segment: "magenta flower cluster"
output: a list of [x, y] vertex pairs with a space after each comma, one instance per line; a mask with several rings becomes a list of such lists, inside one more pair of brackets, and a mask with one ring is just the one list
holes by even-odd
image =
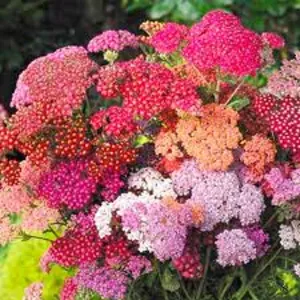
[[96, 292], [103, 297], [109, 299], [115, 300], [124, 299], [129, 281], [129, 279], [126, 274], [121, 271], [115, 270], [107, 267], [103, 267], [99, 268], [92, 266], [82, 266], [80, 272], [75, 276], [75, 281], [78, 285], [92, 290]]
[[71, 209], [77, 209], [81, 208], [88, 203], [91, 199], [92, 194], [96, 191], [96, 184], [95, 180], [86, 174], [87, 163], [82, 160], [67, 162], [69, 163], [64, 162], [60, 163], [53, 169], [43, 175], [39, 187], [39, 195], [45, 199], [49, 207], [58, 208], [65, 206]]

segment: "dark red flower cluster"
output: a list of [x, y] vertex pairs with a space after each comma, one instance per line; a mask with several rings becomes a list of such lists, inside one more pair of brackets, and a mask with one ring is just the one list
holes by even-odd
[[3, 180], [6, 184], [10, 186], [15, 185], [19, 183], [20, 173], [21, 173], [21, 169], [20, 165], [18, 161], [13, 159], [7, 160], [9, 159], [4, 159], [0, 161], [0, 175], [3, 176]]
[[44, 138], [40, 138], [38, 139], [30, 139], [25, 143], [20, 145], [19, 149], [22, 153], [26, 155], [33, 165], [38, 166], [42, 164], [47, 164], [49, 160], [50, 142], [50, 141]]
[[271, 95], [260, 95], [255, 98], [254, 104], [254, 108], [257, 114], [265, 119], [269, 125], [271, 130], [277, 135], [279, 144], [283, 148], [291, 151], [293, 155], [298, 156], [300, 152], [300, 121], [299, 123], [300, 115], [300, 99], [287, 96], [282, 99], [277, 98]]
[[196, 248], [195, 247], [187, 246], [184, 251], [182, 255], [178, 258], [172, 261], [172, 262], [174, 266], [178, 271], [181, 275], [182, 277], [190, 279], [196, 279], [202, 277], [203, 273], [203, 266], [200, 261], [200, 256]]
[[129, 143], [125, 142], [122, 142], [117, 144], [113, 143], [104, 143], [98, 148], [96, 152], [96, 156], [102, 169], [105, 169], [117, 172], [120, 172], [123, 167], [134, 162], [137, 156], [137, 150], [131, 147]]
[[102, 256], [103, 244], [98, 235], [96, 228], [92, 227], [88, 231], [84, 232], [79, 229], [71, 229], [66, 232], [64, 236], [54, 241], [49, 250], [49, 252], [54, 261], [55, 262], [65, 267], [78, 266], [82, 264], [94, 262], [96, 259]]
[[17, 147], [18, 146], [18, 142], [16, 134], [12, 131], [8, 129], [5, 125], [0, 123], [0, 153], [2, 153], [6, 151], [10, 151]]
[[112, 237], [111, 235], [109, 241], [105, 246], [105, 251], [104, 249], [105, 255], [105, 260], [108, 265], [112, 261], [116, 258], [122, 261], [125, 261], [129, 259], [132, 254], [132, 253], [129, 248], [129, 244], [127, 240], [123, 237], [116, 237], [112, 235]]
[[57, 132], [55, 136], [55, 148], [54, 152], [56, 156], [70, 159], [80, 157], [86, 156], [92, 148], [91, 142], [87, 139], [86, 134], [86, 128], [84, 122], [81, 120], [74, 121], [76, 122], [68, 121], [57, 128]]

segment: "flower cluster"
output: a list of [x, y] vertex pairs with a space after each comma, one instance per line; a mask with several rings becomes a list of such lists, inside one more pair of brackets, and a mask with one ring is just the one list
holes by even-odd
[[295, 53], [295, 58], [291, 60], [287, 60], [283, 61], [282, 67], [271, 76], [268, 83], [268, 91], [275, 95], [284, 96], [288, 95], [292, 97], [300, 97], [300, 76], [299, 72], [300, 66], [300, 53], [299, 51]]
[[256, 96], [254, 103], [254, 108], [257, 114], [261, 117], [265, 119], [269, 125], [271, 130], [276, 134], [278, 138], [278, 142], [282, 148], [286, 149], [291, 151], [294, 156], [296, 160], [300, 159], [300, 130], [299, 132], [300, 125], [299, 121], [300, 113], [299, 106], [300, 108], [300, 98], [294, 98], [288, 95], [281, 99], [275, 96], [266, 94]]
[[[300, 168], [300, 133], [297, 65], [299, 58], [285, 64], [266, 89], [274, 94], [261, 94], [250, 77], [263, 72], [272, 59], [274, 50], [284, 46], [284, 40], [274, 33], [258, 34], [246, 28], [236, 16], [221, 10], [208, 12], [198, 23], [190, 27], [174, 23], [145, 22], [141, 26], [148, 36], [139, 37], [125, 30], [109, 30], [98, 35], [89, 42], [87, 47], [68, 46], [33, 61], [20, 75], [11, 103], [17, 110], [11, 117], [0, 113], [0, 244], [4, 245], [19, 237], [25, 240], [37, 238], [47, 240], [50, 246], [40, 260], [40, 267], [47, 275], [55, 264], [70, 272], [58, 296], [63, 300], [88, 299], [142, 299], [144, 295], [157, 299], [214, 298], [246, 298], [250, 286], [245, 280], [260, 275], [260, 270], [267, 270], [270, 263], [275, 262], [281, 247], [290, 251], [300, 246], [299, 224]], [[25, 299], [40, 299], [42, 284], [36, 283], [25, 290]], [[194, 280], [198, 291], [183, 286], [190, 280]], [[267, 261], [267, 265], [256, 271], [257, 266]], [[276, 80], [280, 86], [280, 94], [274, 85]], [[102, 65], [101, 54], [108, 63]], [[239, 291], [238, 282], [245, 283]], [[271, 259], [260, 259], [270, 254]], [[300, 273], [296, 264], [294, 273]]]

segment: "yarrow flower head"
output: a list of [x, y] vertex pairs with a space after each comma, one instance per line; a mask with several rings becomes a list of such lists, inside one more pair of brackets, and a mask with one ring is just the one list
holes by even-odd
[[43, 287], [43, 283], [39, 282], [34, 282], [36, 283], [33, 283], [25, 289], [25, 294], [23, 298], [23, 300], [41, 300]]
[[241, 157], [241, 161], [248, 167], [248, 171], [251, 173], [252, 177], [256, 178], [258, 181], [262, 179], [265, 172], [266, 167], [270, 166], [275, 160], [276, 150], [276, 146], [268, 139], [262, 136], [258, 135], [254, 135], [251, 140], [245, 142], [243, 155], [242, 153]]
[[15, 91], [13, 95], [11, 105], [16, 107], [20, 110], [12, 117], [12, 123], [15, 130], [22, 128], [21, 134], [29, 136], [42, 128], [48, 121], [61, 116], [68, 116], [72, 114], [73, 109], [78, 109], [83, 102], [87, 89], [92, 85], [92, 79], [89, 75], [92, 70], [98, 67], [93, 61], [89, 59], [87, 51], [83, 47], [69, 46], [60, 49], [43, 57], [39, 58], [34, 61], [23, 71], [19, 77]]
[[288, 95], [292, 97], [300, 97], [300, 71], [299, 73], [300, 67], [300, 51], [295, 52], [295, 58], [290, 60], [283, 60], [283, 64], [279, 70], [275, 71], [268, 81], [268, 85], [267, 87], [269, 92], [276, 95], [281, 96], [286, 96]]
[[138, 41], [137, 37], [133, 34], [126, 30], [108, 30], [96, 36], [91, 40], [89, 42], [87, 48], [89, 52], [97, 52], [110, 50], [119, 52], [126, 48], [126, 47], [137, 48], [138, 46]]
[[96, 183], [93, 178], [87, 176], [87, 164], [85, 161], [77, 160], [67, 163], [63, 162], [44, 174], [41, 179], [39, 187], [39, 195], [46, 199], [48, 205], [53, 208], [60, 208], [65, 206], [71, 209], [77, 209], [81, 208], [91, 200], [91, 196], [96, 190]]
[[200, 22], [191, 27], [189, 41], [187, 45], [183, 50], [184, 57], [190, 62], [194, 64], [200, 69], [211, 69], [219, 66], [222, 72], [238, 76], [251, 75], [255, 74], [262, 65], [261, 52], [263, 48], [263, 44], [260, 36], [254, 32], [243, 27], [238, 18], [222, 10], [216, 10], [210, 12], [204, 16]]
[[283, 38], [279, 35], [275, 33], [271, 32], [265, 32], [263, 33], [262, 34], [262, 38], [263, 42], [270, 46], [271, 48], [275, 49], [279, 49], [284, 47], [285, 46], [285, 42]]
[[129, 279], [126, 274], [118, 270], [111, 269], [107, 267], [102, 267], [98, 268], [92, 265], [88, 265], [81, 267], [79, 272], [75, 278], [75, 282], [79, 285], [90, 289], [98, 293], [102, 297], [115, 300], [124, 299], [127, 290], [127, 286], [129, 282]]
[[195, 158], [201, 169], [213, 171], [223, 171], [227, 170], [234, 160], [232, 150], [238, 148], [239, 142], [242, 136], [237, 126], [237, 124], [239, 117], [237, 113], [231, 109], [215, 104], [209, 104], [202, 107], [201, 112], [201, 118], [190, 117], [188, 118], [182, 118], [178, 123], [176, 129], [177, 135], [188, 155]]
[[161, 53], [170, 53], [176, 51], [180, 45], [180, 44], [188, 34], [188, 29], [186, 26], [177, 24], [178, 23], [165, 23], [162, 29], [155, 33], [151, 38], [151, 44], [155, 49], [157, 51]]
[[275, 205], [279, 205], [286, 202], [296, 199], [300, 194], [300, 183], [299, 179], [300, 177], [299, 173], [299, 169], [292, 170], [289, 177], [285, 176], [280, 168], [272, 168], [269, 173], [265, 174], [264, 178], [265, 182], [268, 192], [268, 196], [272, 196], [272, 203]]
[[172, 175], [174, 190], [180, 195], [186, 195], [191, 194], [191, 201], [203, 207], [204, 215], [204, 222], [200, 228], [204, 231], [210, 231], [219, 223], [227, 223], [234, 218], [238, 218], [242, 225], [249, 225], [258, 222], [265, 207], [262, 193], [259, 188], [251, 184], [242, 184], [234, 171], [226, 172], [214, 172], [200, 171], [196, 166], [194, 161], [186, 161], [179, 170], [175, 171]]
[[226, 230], [216, 236], [216, 243], [218, 255], [217, 262], [224, 267], [225, 266], [233, 266], [237, 265], [237, 266], [248, 263], [252, 260], [256, 258], [257, 253], [254, 241], [248, 238], [247, 234], [241, 229], [234, 229], [230, 230]]

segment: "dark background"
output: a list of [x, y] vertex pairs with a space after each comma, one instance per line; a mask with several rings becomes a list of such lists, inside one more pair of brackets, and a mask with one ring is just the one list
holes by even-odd
[[79, 45], [85, 45], [90, 38], [101, 31], [107, 29], [125, 28], [137, 33], [139, 23], [147, 19], [164, 20], [170, 20], [184, 23], [189, 25], [198, 20], [209, 10], [217, 8], [224, 8], [241, 16], [246, 25], [260, 32], [267, 31], [275, 31], [282, 34], [287, 40], [287, 50], [284, 55], [291, 53], [300, 45], [300, 0], [189, 0], [55, 0], [0, 0], [0, 101], [8, 108], [11, 95], [14, 89], [17, 76], [31, 60], [54, 50], [59, 47], [72, 44]]

